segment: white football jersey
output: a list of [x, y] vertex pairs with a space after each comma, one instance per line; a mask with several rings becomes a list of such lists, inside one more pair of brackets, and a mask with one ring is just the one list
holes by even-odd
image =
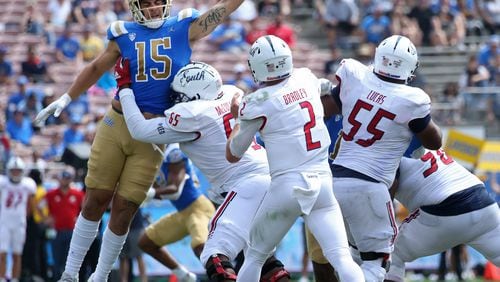
[[394, 197], [410, 210], [414, 210], [422, 206], [438, 204], [454, 193], [482, 183], [478, 178], [462, 166], [446, 155], [443, 150], [433, 151], [428, 150], [420, 159], [402, 158], [400, 164], [400, 173], [398, 189]]
[[342, 104], [343, 130], [340, 150], [334, 163], [367, 175], [390, 186], [393, 181], [400, 160], [408, 146], [413, 135], [407, 124], [412, 120], [427, 116], [430, 112], [430, 98], [423, 90], [405, 85], [386, 82], [376, 77], [371, 68], [353, 59], [347, 59], [342, 61], [336, 74], [340, 82], [340, 99]]
[[199, 138], [193, 141], [180, 143], [179, 147], [186, 155], [200, 170], [212, 185], [212, 189], [216, 189], [220, 187], [229, 180], [236, 179], [241, 175], [245, 175], [253, 173], [258, 174], [269, 174], [269, 170], [266, 157], [265, 151], [263, 147], [254, 142], [249, 148], [243, 156], [240, 162], [233, 164], [229, 163], [225, 157], [226, 142], [234, 126], [235, 120], [230, 112], [230, 105], [233, 95], [238, 92], [243, 93], [240, 89], [236, 87], [228, 85], [223, 85], [223, 91], [224, 95], [219, 99], [211, 101], [203, 100], [199, 100], [176, 104], [165, 112], [167, 119], [166, 125], [171, 129], [180, 132], [199, 132]]
[[252, 120], [258, 118], [264, 118], [264, 123], [260, 131], [261, 137], [265, 144], [270, 170], [272, 176], [286, 172], [296, 171], [301, 172], [306, 168], [310, 170], [329, 170], [327, 159], [327, 152], [330, 142], [328, 131], [323, 120], [324, 115], [320, 97], [320, 84], [316, 76], [307, 68], [294, 69], [291, 77], [281, 83], [263, 88], [244, 96], [240, 108], [240, 120]]
[[0, 221], [2, 225], [26, 225], [28, 198], [36, 192], [36, 183], [31, 178], [23, 177], [20, 183], [12, 183], [6, 175], [0, 175]]

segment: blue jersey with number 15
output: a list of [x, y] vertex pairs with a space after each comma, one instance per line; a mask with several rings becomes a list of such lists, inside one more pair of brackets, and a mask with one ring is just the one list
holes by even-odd
[[199, 15], [199, 11], [189, 8], [181, 11], [178, 15], [166, 19], [162, 26], [156, 29], [152, 29], [134, 22], [117, 21], [112, 23], [107, 30], [108, 39], [113, 40], [118, 44], [122, 57], [129, 58], [132, 83], [132, 88], [135, 94], [137, 105], [142, 112], [149, 112], [155, 114], [163, 114], [166, 109], [172, 106], [170, 99], [170, 84], [178, 70], [189, 63], [192, 51], [189, 44], [189, 26]]

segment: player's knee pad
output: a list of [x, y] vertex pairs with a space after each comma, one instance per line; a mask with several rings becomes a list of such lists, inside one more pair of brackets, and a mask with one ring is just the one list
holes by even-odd
[[364, 263], [361, 266], [367, 282], [381, 282], [384, 280], [386, 272], [387, 272], [390, 266], [390, 254], [386, 253], [368, 252], [361, 252], [360, 255]]
[[237, 276], [236, 275], [232, 264], [227, 257], [223, 255], [218, 254], [216, 255], [212, 255], [208, 260], [206, 264], [206, 270], [209, 281], [213, 282], [217, 282], [236, 281]]
[[272, 255], [265, 263], [262, 268], [261, 275], [261, 282], [281, 282], [290, 281], [290, 274], [284, 267], [283, 263], [277, 259], [273, 256]]

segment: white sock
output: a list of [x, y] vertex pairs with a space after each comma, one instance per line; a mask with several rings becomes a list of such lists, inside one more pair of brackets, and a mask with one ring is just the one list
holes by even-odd
[[187, 275], [189, 272], [184, 266], [179, 264], [178, 268], [172, 269], [173, 275], [174, 273], [176, 277], [181, 278]]
[[101, 221], [91, 221], [84, 218], [81, 213], [77, 219], [70, 243], [70, 248], [68, 254], [64, 272], [68, 274], [71, 277], [76, 277], [80, 269], [85, 256], [90, 247], [94, 240], [98, 232], [99, 222]]
[[124, 244], [126, 240], [128, 233], [120, 236], [115, 234], [110, 230], [108, 225], [105, 231], [103, 237], [102, 243], [98, 260], [98, 264], [95, 271], [93, 275], [93, 281], [107, 281], [110, 272], [121, 251]]

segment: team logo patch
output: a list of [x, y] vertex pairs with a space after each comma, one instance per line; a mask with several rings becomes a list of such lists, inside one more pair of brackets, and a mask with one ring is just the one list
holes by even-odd
[[134, 41], [136, 37], [136, 33], [129, 33], [128, 36], [131, 41]]

